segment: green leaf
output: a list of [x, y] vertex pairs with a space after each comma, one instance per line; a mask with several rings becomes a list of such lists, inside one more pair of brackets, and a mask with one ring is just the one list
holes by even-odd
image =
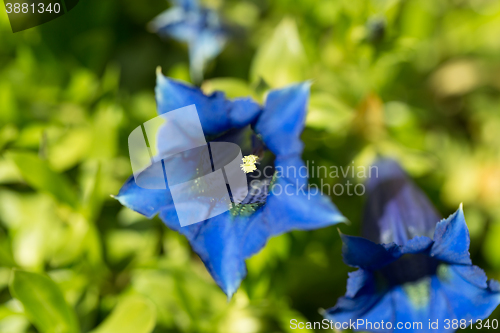
[[406, 2], [402, 12], [401, 21], [402, 25], [401, 30], [401, 35], [415, 38], [423, 40], [435, 32], [435, 28], [437, 21], [437, 17], [432, 7], [429, 3], [425, 3], [425, 1], [412, 0]]
[[94, 98], [98, 90], [99, 84], [97, 79], [94, 73], [86, 69], [80, 68], [73, 71], [72, 74], [71, 80], [67, 89], [65, 92], [66, 98], [76, 103], [87, 103], [91, 102]]
[[8, 237], [3, 230], [0, 230], [0, 266], [4, 266], [11, 267], [16, 266], [16, 264], [13, 257], [11, 243], [10, 239]]
[[118, 332], [123, 333], [148, 333], [153, 331], [156, 321], [156, 314], [153, 304], [142, 296], [133, 296], [122, 301], [97, 329], [91, 332], [94, 333], [114, 333]]
[[280, 87], [294, 82], [306, 80], [306, 73], [307, 61], [304, 49], [299, 37], [298, 31], [295, 22], [290, 19], [284, 19], [275, 30], [271, 38], [261, 45], [258, 50], [252, 64], [251, 73], [252, 82], [256, 82], [260, 78], [262, 78], [273, 87]]
[[68, 306], [61, 291], [55, 282], [52, 281], [49, 277], [36, 273], [14, 270], [13, 273], [13, 278], [10, 284], [10, 288], [11, 294], [23, 304], [26, 315], [41, 333], [70, 333], [79, 332], [77, 318], [72, 308]]
[[101, 102], [98, 106], [98, 108], [94, 116], [93, 123], [93, 130], [90, 154], [90, 157], [100, 160], [116, 156], [118, 141], [118, 129], [123, 117], [123, 112], [122, 108], [114, 104], [106, 102]]
[[208, 80], [204, 81], [201, 88], [206, 94], [210, 94], [216, 91], [221, 91], [225, 92], [228, 98], [247, 97], [253, 95], [253, 91], [245, 81], [240, 79], [234, 78], [215, 78]]
[[7, 155], [16, 165], [25, 181], [33, 187], [41, 191], [47, 192], [54, 196], [59, 201], [67, 204], [74, 208], [78, 205], [77, 200], [77, 196], [69, 182], [63, 175], [55, 173], [49, 166], [47, 162], [40, 159], [36, 154], [25, 152], [9, 152]]
[[56, 142], [50, 145], [48, 151], [48, 162], [55, 171], [64, 171], [73, 167], [85, 157], [88, 151], [92, 137], [89, 128], [85, 127], [81, 127], [77, 128], [74, 128], [68, 131]]
[[326, 93], [314, 93], [311, 95], [310, 102], [309, 111], [307, 115], [306, 123], [308, 127], [324, 130], [335, 133], [345, 133], [349, 129], [349, 125], [353, 118], [355, 113], [355, 111], [331, 95]]

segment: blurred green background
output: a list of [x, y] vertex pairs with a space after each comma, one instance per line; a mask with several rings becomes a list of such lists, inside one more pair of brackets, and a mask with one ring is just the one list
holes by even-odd
[[[291, 332], [289, 321], [321, 321], [320, 309], [333, 306], [345, 290], [348, 268], [341, 260], [341, 245], [336, 226], [310, 232], [294, 232], [272, 239], [263, 251], [248, 261], [248, 276], [229, 303], [183, 237], [167, 229], [157, 217], [149, 221], [111, 199], [132, 171], [128, 159], [127, 136], [134, 128], [156, 115], [154, 96], [155, 68], [160, 65], [166, 75], [189, 81], [187, 46], [149, 34], [145, 24], [170, 5], [163, 0], [82, 0], [71, 12], [42, 26], [12, 34], [6, 12], [0, 11], [0, 332], [93, 332], [97, 333], [198, 332], [246, 333], [255, 332]], [[204, 3], [218, 9], [230, 24], [238, 27], [222, 54], [209, 65], [202, 87], [205, 91], [222, 90], [229, 96], [262, 96], [263, 89], [309, 79], [314, 81], [303, 139], [306, 145], [304, 159], [327, 166], [369, 165], [377, 154], [397, 158], [445, 217], [456, 210], [462, 201], [471, 234], [471, 253], [474, 264], [484, 268], [490, 278], [500, 279], [500, 2], [495, 0], [285, 0], [231, 1], [213, 0]], [[339, 228], [346, 234], [359, 235], [363, 197], [345, 195], [331, 198], [352, 223]], [[360, 179], [326, 179], [330, 184], [361, 181]], [[491, 317], [500, 318], [498, 310]]]

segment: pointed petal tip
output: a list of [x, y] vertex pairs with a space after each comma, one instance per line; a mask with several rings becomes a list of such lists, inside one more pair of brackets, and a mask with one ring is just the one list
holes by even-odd
[[332, 216], [330, 225], [333, 225], [343, 223], [347, 225], [351, 225], [351, 221], [344, 216], [339, 212], [336, 212], [332, 214], [334, 216]]
[[338, 219], [338, 223], [344, 223], [349, 226], [353, 223], [346, 217], [342, 215], [342, 217]]
[[[281, 87], [275, 88], [272, 89], [268, 91], [267, 95], [274, 92], [293, 92], [291, 91], [300, 92], [305, 94], [309, 94], [311, 86], [312, 86], [313, 82], [313, 80], [305, 80], [307, 81], [298, 82], [289, 84]], [[268, 95], [267, 97], [263, 100], [267, 100]]]
[[433, 238], [434, 244], [431, 250], [431, 256], [453, 264], [471, 265], [471, 260], [469, 251], [470, 239], [469, 230], [464, 215], [461, 204], [458, 209], [452, 214], [448, 218], [444, 219], [437, 223]]
[[307, 94], [308, 94], [313, 83], [313, 81], [312, 80], [309, 80], [305, 81], [293, 84], [287, 87], [282, 88], [284, 89], [289, 88], [295, 88], [302, 91]]
[[[350, 226], [352, 224], [351, 221], [344, 216], [342, 216], [336, 220], [336, 223], [343, 223], [348, 226]], [[340, 235], [344, 235], [341, 231], [339, 227], [337, 227], [337, 229]]]
[[227, 303], [229, 303], [232, 299], [232, 298], [236, 292], [238, 288], [239, 287], [227, 287], [227, 289], [225, 288], [221, 288], [226, 295], [227, 297]]
[[311, 78], [310, 80], [308, 80], [301, 82], [296, 85], [298, 85], [303, 89], [305, 90], [309, 90], [314, 82]]
[[157, 66], [156, 69], [156, 74], [157, 76], [161, 76], [162, 74], [162, 70], [161, 66]]
[[492, 279], [487, 281], [488, 287], [491, 291], [495, 293], [499, 293], [500, 295], [500, 283], [496, 280]]
[[466, 225], [465, 217], [463, 209], [463, 203], [461, 203], [456, 211], [448, 216], [448, 218], [443, 219], [439, 222], [448, 221], [451, 223], [451, 221], [456, 217], [458, 217], [465, 222]]
[[340, 229], [341, 228], [337, 228], [337, 231], [339, 235], [343, 246], [348, 242], [348, 239], [350, 236], [343, 233]]
[[344, 244], [349, 241], [350, 238], [355, 237], [357, 236], [351, 236], [343, 233], [340, 229], [339, 227], [338, 229], [339, 235], [343, 244]]

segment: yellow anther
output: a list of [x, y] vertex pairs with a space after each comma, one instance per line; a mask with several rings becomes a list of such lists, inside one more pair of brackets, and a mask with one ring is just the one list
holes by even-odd
[[254, 171], [258, 168], [255, 165], [258, 159], [258, 157], [254, 155], [249, 155], [242, 158], [243, 164], [240, 165], [242, 169], [245, 173], [249, 173]]
[[250, 155], [243, 157], [243, 159], [242, 159], [244, 163], [253, 163], [253, 164], [257, 162], [258, 158], [256, 155]]

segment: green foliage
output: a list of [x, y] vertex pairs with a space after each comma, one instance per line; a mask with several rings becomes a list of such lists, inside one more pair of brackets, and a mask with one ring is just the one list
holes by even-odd
[[112, 333], [116, 332], [131, 333], [148, 333], [153, 331], [155, 324], [155, 310], [152, 304], [147, 300], [140, 297], [136, 297], [127, 299], [120, 303], [112, 313], [97, 329], [92, 331], [92, 333]]
[[[154, 93], [156, 66], [161, 66], [164, 74], [189, 81], [188, 58], [186, 47], [147, 32], [146, 23], [169, 6], [167, 1], [84, 0], [68, 14], [42, 26], [12, 34], [5, 12], [0, 11], [0, 300], [0, 332], [18, 333], [55, 332], [207, 332], [212, 333], [291, 332], [289, 321], [321, 321], [320, 308], [331, 307], [344, 292], [348, 269], [342, 262], [340, 241], [336, 228], [287, 234], [272, 239], [260, 253], [248, 260], [248, 277], [229, 303], [183, 237], [167, 229], [158, 218], [150, 220], [127, 209], [111, 198], [131, 173], [126, 139], [133, 129], [156, 115]], [[500, 279], [500, 111], [499, 57], [500, 53], [500, 9], [498, 1], [366, 0], [271, 0], [247, 1], [205, 1], [219, 9], [232, 26], [238, 26], [223, 53], [209, 65], [202, 88], [207, 93], [222, 89], [230, 98], [250, 96], [262, 102], [268, 90], [301, 80], [312, 80], [303, 157], [312, 169], [318, 166], [368, 166], [378, 154], [397, 158], [445, 218], [462, 203], [471, 233], [471, 260], [486, 270], [489, 277]], [[345, 194], [331, 197], [352, 224], [339, 226], [345, 234], [359, 235], [364, 198]], [[320, 186], [364, 182], [360, 177], [326, 177], [315, 174], [310, 181]]]
[[281, 87], [292, 82], [296, 82], [305, 80], [306, 57], [305, 52], [301, 43], [296, 24], [293, 19], [284, 19], [276, 28], [271, 37], [260, 45], [253, 60], [250, 77], [255, 83], [258, 79], [262, 79], [274, 87]]
[[31, 153], [11, 152], [6, 156], [12, 159], [19, 170], [24, 180], [32, 186], [40, 191], [47, 192], [54, 196], [55, 199], [72, 207], [77, 207], [77, 197], [68, 180], [63, 175], [53, 172], [46, 162], [40, 159], [35, 155]]
[[40, 274], [27, 272], [18, 270], [13, 270], [13, 276], [10, 286], [10, 290], [13, 296], [21, 302], [27, 315], [40, 332], [45, 333], [75, 333], [79, 331], [77, 320], [74, 310], [67, 304], [61, 291], [57, 285], [49, 278]]

